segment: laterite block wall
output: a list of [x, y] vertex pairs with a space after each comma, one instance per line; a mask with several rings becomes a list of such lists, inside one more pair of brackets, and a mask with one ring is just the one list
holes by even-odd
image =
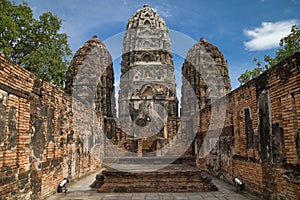
[[[63, 92], [50, 84], [42, 81], [30, 73], [1, 55], [0, 58], [0, 195], [1, 199], [41, 199], [46, 197], [55, 192], [60, 181], [65, 177], [74, 180], [87, 174], [95, 170], [100, 167], [100, 161], [91, 152], [96, 141], [98, 141], [102, 138], [96, 134], [97, 121], [94, 113], [87, 110], [83, 104], [74, 100]], [[82, 113], [84, 121], [78, 122], [78, 119], [74, 119], [74, 113]], [[85, 131], [86, 138], [82, 138], [82, 131]]]
[[[223, 130], [219, 141], [216, 146], [206, 158], [198, 160], [199, 167], [214, 175], [225, 179], [232, 182], [233, 177], [237, 176], [244, 181], [247, 189], [258, 193], [266, 199], [300, 199], [300, 53], [296, 53], [256, 78], [231, 92], [226, 96], [227, 104], [226, 118]], [[205, 138], [209, 123], [202, 123], [210, 120], [210, 109], [206, 108], [201, 111], [201, 122], [199, 128], [199, 138]]]

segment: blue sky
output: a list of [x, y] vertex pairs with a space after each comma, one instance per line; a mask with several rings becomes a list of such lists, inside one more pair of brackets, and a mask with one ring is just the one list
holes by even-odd
[[[60, 16], [63, 20], [63, 27], [62, 32], [69, 34], [69, 43], [73, 53], [86, 41], [94, 35], [96, 35], [107, 44], [109, 50], [115, 59], [114, 66], [117, 81], [119, 79], [120, 63], [118, 55], [122, 48], [121, 44], [123, 37], [122, 33], [126, 28], [127, 20], [141, 7], [146, 4], [155, 9], [158, 13], [166, 22], [168, 28], [184, 35], [189, 38], [190, 42], [186, 43], [179, 55], [174, 55], [175, 59], [175, 69], [180, 73], [181, 66], [188, 49], [203, 36], [209, 42], [217, 46], [222, 52], [227, 60], [233, 89], [240, 85], [236, 78], [247, 69], [253, 68], [256, 64], [252, 61], [254, 57], [263, 60], [264, 55], [274, 55], [280, 39], [289, 33], [292, 24], [300, 24], [300, 0], [211, 0], [207, 1], [199, 0], [105, 0], [98, 1], [94, 0], [57, 0], [45, 1], [31, 0], [27, 1], [32, 8], [36, 17], [42, 13], [49, 11]], [[22, 2], [17, 0], [16, 3]]]

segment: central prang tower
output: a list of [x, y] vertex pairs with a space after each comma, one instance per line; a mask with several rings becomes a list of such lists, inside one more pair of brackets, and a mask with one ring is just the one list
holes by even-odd
[[[176, 97], [176, 86], [170, 40], [167, 26], [164, 21], [155, 11], [155, 10], [144, 4], [143, 8], [139, 9], [128, 21], [126, 32], [124, 38], [121, 68], [121, 75], [119, 97], [118, 105], [119, 119], [121, 129], [132, 137], [132, 140], [136, 140], [136, 146], [139, 154], [149, 153], [157, 150], [157, 146], [160, 146], [174, 136], [175, 131], [170, 130], [168, 124], [173, 123], [172, 121], [178, 121], [178, 101]], [[172, 125], [172, 129], [177, 126]]]

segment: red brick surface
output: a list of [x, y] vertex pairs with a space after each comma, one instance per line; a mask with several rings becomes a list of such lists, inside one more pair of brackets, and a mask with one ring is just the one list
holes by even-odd
[[[99, 162], [83, 145], [78, 136], [79, 132], [82, 127], [73, 126], [72, 109], [72, 98], [57, 88], [45, 82], [41, 84], [40, 80], [30, 73], [2, 56], [0, 56], [0, 91], [4, 96], [4, 101], [0, 103], [3, 109], [1, 115], [5, 117], [4, 121], [4, 134], [0, 142], [0, 199], [39, 199], [44, 198], [55, 192], [59, 183], [64, 177], [68, 177], [72, 181], [81, 177], [101, 166]], [[87, 115], [85, 126], [93, 127], [88, 111]], [[68, 141], [71, 132], [74, 132], [72, 140]], [[79, 104], [78, 109], [84, 110], [83, 106]]]
[[[300, 131], [299, 133], [300, 117], [300, 53], [297, 53], [280, 63], [253, 80], [236, 89], [227, 95], [227, 106], [226, 119], [220, 140], [216, 146], [205, 159], [198, 159], [198, 166], [216, 176], [224, 177], [230, 181], [236, 176], [240, 178], [245, 184], [246, 188], [261, 194], [266, 199], [300, 199], [300, 166], [299, 143]], [[244, 113], [246, 108], [250, 108], [252, 115], [252, 125], [254, 137], [253, 146], [247, 145], [246, 122]], [[201, 110], [201, 118], [199, 127], [201, 138], [205, 137], [207, 132], [210, 113], [210, 107]], [[269, 120], [263, 121], [262, 113], [264, 105], [267, 105], [269, 110]], [[264, 128], [269, 128], [267, 132]]]

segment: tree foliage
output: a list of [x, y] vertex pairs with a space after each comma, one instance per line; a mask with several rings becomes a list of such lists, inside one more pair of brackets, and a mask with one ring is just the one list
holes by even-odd
[[37, 20], [33, 17], [32, 10], [25, 2], [19, 5], [16, 5], [7, 0], [0, 0], [0, 52], [2, 53], [12, 60], [33, 73], [44, 81], [47, 81], [61, 88], [63, 88], [66, 76], [66, 72], [68, 65], [68, 61], [70, 60], [71, 52], [67, 41], [68, 37], [65, 33], [60, 33], [62, 23], [62, 19], [50, 12], [42, 13]]
[[242, 84], [243, 84], [252, 79], [258, 76], [266, 70], [273, 66], [274, 66], [285, 59], [297, 52], [300, 52], [300, 29], [295, 25], [293, 25], [291, 29], [291, 33], [285, 37], [281, 39], [279, 43], [280, 47], [277, 49], [274, 59], [270, 56], [266, 55], [264, 56], [265, 66], [261, 68], [261, 61], [258, 61], [256, 58], [252, 61], [256, 62], [257, 67], [252, 69], [253, 70], [246, 70], [243, 74], [242, 73], [238, 79], [238, 81]]

